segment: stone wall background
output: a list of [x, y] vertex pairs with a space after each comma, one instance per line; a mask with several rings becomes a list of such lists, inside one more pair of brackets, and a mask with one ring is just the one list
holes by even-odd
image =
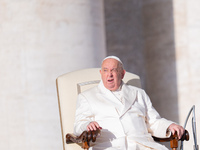
[[91, 67], [98, 67], [101, 61], [106, 56], [105, 46], [103, 1], [96, 2], [85, 0], [80, 1], [68, 0], [69, 1], [61, 0], [13, 0], [9, 1], [5, 0], [0, 0], [0, 119], [0, 150], [57, 150], [62, 149], [62, 143], [56, 86], [56, 79], [58, 76], [71, 71]]
[[[31, 0], [27, 1], [23, 0], [0, 0], [0, 115], [0, 149], [13, 150], [22, 150], [33, 149], [42, 150], [46, 149], [53, 150], [62, 149], [62, 145], [60, 125], [56, 91], [55, 80], [59, 75], [75, 70], [91, 67], [99, 67], [102, 58], [108, 55], [115, 55], [121, 58], [127, 71], [138, 74], [141, 78], [142, 86], [149, 95], [154, 106], [162, 116], [179, 123], [183, 125], [186, 117], [191, 107], [196, 104], [197, 134], [198, 143], [199, 143], [200, 131], [199, 125], [200, 119], [200, 113], [198, 110], [200, 106], [200, 102], [198, 99], [200, 96], [200, 40], [200, 20], [199, 16], [200, 12], [198, 8], [200, 4], [199, 0], [161, 0], [104, 0], [97, 1], [91, 0], [56, 0]], [[191, 136], [190, 142], [185, 142], [185, 149], [191, 149], [193, 142], [191, 126], [191, 118], [187, 126]]]

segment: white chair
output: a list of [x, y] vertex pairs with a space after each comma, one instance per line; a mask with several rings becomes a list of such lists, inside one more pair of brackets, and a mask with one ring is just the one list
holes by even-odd
[[[65, 137], [67, 133], [73, 133], [73, 128], [75, 117], [76, 104], [77, 96], [79, 93], [85, 90], [97, 85], [99, 83], [100, 79], [100, 74], [99, 72], [100, 68], [92, 68], [88, 69], [80, 70], [72, 72], [59, 76], [56, 80], [59, 105], [60, 116], [61, 128], [62, 132], [63, 148], [65, 150], [79, 150], [81, 149], [79, 145], [75, 144], [66, 144], [66, 137]], [[137, 87], [141, 87], [139, 75], [138, 77], [137, 75], [127, 72], [126, 73], [123, 81], [126, 83], [137, 86]]]
[[[88, 69], [85, 69], [72, 72], [59, 76], [56, 80], [58, 98], [59, 108], [61, 126], [62, 134], [63, 146], [63, 150], [81, 150], [81, 147], [77, 144], [66, 144], [66, 134], [71, 133], [73, 133], [73, 128], [75, 117], [77, 95], [85, 90], [95, 86], [99, 83], [100, 79], [100, 74], [99, 72], [100, 68], [92, 68]], [[127, 71], [123, 80], [125, 83], [136, 86], [137, 87], [141, 87], [140, 78], [136, 75], [128, 72]]]

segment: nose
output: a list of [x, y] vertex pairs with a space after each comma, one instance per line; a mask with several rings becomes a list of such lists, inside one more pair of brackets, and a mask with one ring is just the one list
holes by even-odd
[[110, 70], [108, 75], [111, 77], [113, 76], [113, 72], [111, 71]]

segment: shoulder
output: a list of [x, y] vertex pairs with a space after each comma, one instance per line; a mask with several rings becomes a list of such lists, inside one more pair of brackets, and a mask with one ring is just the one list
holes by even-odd
[[122, 85], [124, 86], [124, 89], [132, 91], [135, 91], [140, 93], [144, 93], [145, 91], [141, 88], [134, 86], [126, 84]]
[[148, 96], [144, 89], [130, 85], [124, 84], [123, 87], [124, 85], [123, 90], [123, 92], [126, 94], [134, 93], [131, 95], [136, 95], [138, 99], [143, 99], [143, 100], [147, 98], [148, 98]]

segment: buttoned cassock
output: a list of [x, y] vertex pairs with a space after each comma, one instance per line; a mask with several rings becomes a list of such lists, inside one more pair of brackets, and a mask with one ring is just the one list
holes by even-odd
[[139, 150], [139, 147], [161, 150], [167, 150], [166, 147], [157, 143], [152, 139], [152, 135], [159, 137], [166, 137], [166, 133], [167, 129], [172, 122], [161, 117], [153, 107], [151, 102], [148, 96], [145, 91], [139, 88], [129, 85], [123, 84], [121, 90], [124, 103], [123, 105], [112, 92], [104, 87], [102, 80], [97, 87], [95, 87], [79, 94], [77, 101], [77, 106], [75, 119], [74, 130], [74, 135], [80, 135], [83, 131], [87, 130], [87, 126], [90, 122], [95, 121], [102, 127], [101, 134], [97, 139], [92, 149], [95, 150], [117, 150], [115, 149], [124, 150]]

